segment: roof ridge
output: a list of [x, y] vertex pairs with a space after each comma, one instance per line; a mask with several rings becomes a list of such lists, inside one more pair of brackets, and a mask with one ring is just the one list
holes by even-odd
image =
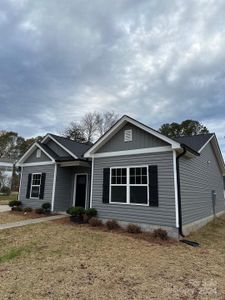
[[185, 138], [189, 137], [204, 136], [211, 135], [215, 135], [215, 133], [213, 132], [211, 133], [202, 133], [193, 135], [189, 135], [179, 136], [179, 135], [174, 138]]
[[52, 133], [48, 133], [48, 135], [50, 135], [58, 137], [72, 142], [82, 145], [91, 145], [89, 144], [93, 145], [92, 144], [91, 142], [86, 142], [82, 143], [78, 141], [76, 141], [68, 137], [60, 136], [62, 135], [57, 135]]

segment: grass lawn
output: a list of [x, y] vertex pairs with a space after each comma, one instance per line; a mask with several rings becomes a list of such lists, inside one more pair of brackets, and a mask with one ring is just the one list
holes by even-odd
[[165, 242], [161, 244], [134, 238], [129, 235], [92, 228], [85, 225], [71, 225], [63, 220], [27, 226], [14, 229], [0, 231], [0, 299], [88, 299], [130, 299], [225, 299], [225, 219], [221, 218], [210, 224], [197, 233], [189, 237], [201, 243], [201, 248], [193, 248], [178, 242], [170, 243]]
[[35, 218], [44, 217], [44, 215], [38, 215], [33, 213], [29, 213], [25, 214], [21, 212], [22, 213], [14, 212], [8, 211], [10, 212], [6, 212], [0, 213], [0, 224], [8, 223], [12, 222], [23, 221], [21, 220], [31, 219]]
[[10, 202], [9, 201], [13, 200], [17, 200], [17, 196], [18, 194], [17, 192], [13, 192], [8, 196], [6, 196], [0, 195], [0, 205], [6, 205]]

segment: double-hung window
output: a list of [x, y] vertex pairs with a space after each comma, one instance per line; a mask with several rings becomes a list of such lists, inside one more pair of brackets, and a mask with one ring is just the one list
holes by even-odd
[[127, 168], [112, 168], [111, 171], [111, 198], [113, 201], [111, 202], [126, 203], [127, 201]]
[[41, 180], [42, 174], [40, 173], [34, 173], [32, 174], [31, 183], [30, 198], [39, 198], [40, 194]]
[[148, 182], [148, 168], [149, 167], [145, 166], [118, 168], [111, 168], [111, 181], [110, 187], [111, 203], [122, 203], [131, 204], [148, 205], [149, 201]]

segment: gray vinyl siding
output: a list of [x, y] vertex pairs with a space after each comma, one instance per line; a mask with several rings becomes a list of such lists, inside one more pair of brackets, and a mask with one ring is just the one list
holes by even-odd
[[68, 152], [67, 152], [61, 147], [53, 141], [51, 139], [46, 145], [54, 152], [58, 155], [58, 156], [63, 157], [69, 156]]
[[[97, 209], [99, 218], [114, 219], [121, 221], [165, 226], [176, 227], [175, 206], [174, 181], [173, 168], [173, 159], [172, 152], [164, 152], [162, 153], [147, 154], [100, 158], [95, 158], [94, 163], [93, 190], [92, 206]], [[158, 165], [158, 176], [159, 206], [155, 207], [124, 204], [106, 204], [102, 203], [103, 168], [126, 166], [137, 166], [140, 165]]]
[[74, 184], [75, 178], [75, 174], [78, 173], [88, 173], [88, 180], [87, 185], [88, 183], [87, 194], [87, 207], [89, 207], [89, 203], [90, 183], [90, 168], [82, 167], [62, 167], [58, 166], [57, 170], [56, 187], [55, 197], [54, 210], [57, 211], [65, 211], [70, 207], [73, 205]]
[[[49, 165], [36, 166], [28, 167], [23, 167], [21, 184], [20, 193], [20, 201], [21, 199], [23, 205], [26, 206], [34, 208], [40, 208], [42, 204], [46, 202], [50, 202], [51, 204], [52, 198], [53, 179], [54, 175], [54, 164]], [[45, 187], [44, 194], [44, 199], [26, 199], [27, 186], [28, 178], [28, 174], [30, 174], [31, 173], [46, 173]]]
[[[144, 148], [157, 147], [168, 146], [169, 144], [152, 135], [137, 127], [129, 123], [128, 123], [121, 129], [104, 145], [97, 151], [98, 153], [102, 152], [121, 151], [126, 150], [130, 150]], [[131, 129], [132, 129], [132, 141], [130, 142], [124, 142], [124, 131]]]
[[187, 224], [204, 218], [213, 215], [212, 194], [212, 190], [215, 190], [217, 194], [216, 199], [216, 211], [217, 213], [224, 210], [223, 179], [215, 154], [210, 142], [203, 150], [200, 156], [190, 159], [191, 158], [182, 157], [180, 160], [180, 173], [182, 208], [183, 224]]
[[42, 150], [41, 153], [41, 157], [39, 158], [36, 157], [36, 152], [38, 148], [36, 148], [34, 152], [24, 161], [24, 163], [28, 163], [39, 162], [51, 161], [51, 160]]

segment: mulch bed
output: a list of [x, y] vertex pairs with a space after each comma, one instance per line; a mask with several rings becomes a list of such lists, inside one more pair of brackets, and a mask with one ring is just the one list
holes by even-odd
[[91, 226], [87, 223], [80, 224], [80, 223], [71, 222], [69, 217], [57, 220], [53, 220], [52, 222], [63, 225], [78, 226], [83, 226], [91, 229], [92, 230], [105, 232], [109, 232], [114, 234], [118, 234], [126, 236], [131, 237], [138, 240], [143, 240], [151, 243], [155, 243], [161, 245], [173, 245], [178, 243], [178, 241], [172, 238], [168, 237], [168, 239], [164, 240], [163, 240], [159, 238], [155, 238], [151, 232], [143, 232], [135, 234], [136, 233], [128, 233], [125, 229], [121, 228], [110, 230], [105, 226], [93, 227]]

